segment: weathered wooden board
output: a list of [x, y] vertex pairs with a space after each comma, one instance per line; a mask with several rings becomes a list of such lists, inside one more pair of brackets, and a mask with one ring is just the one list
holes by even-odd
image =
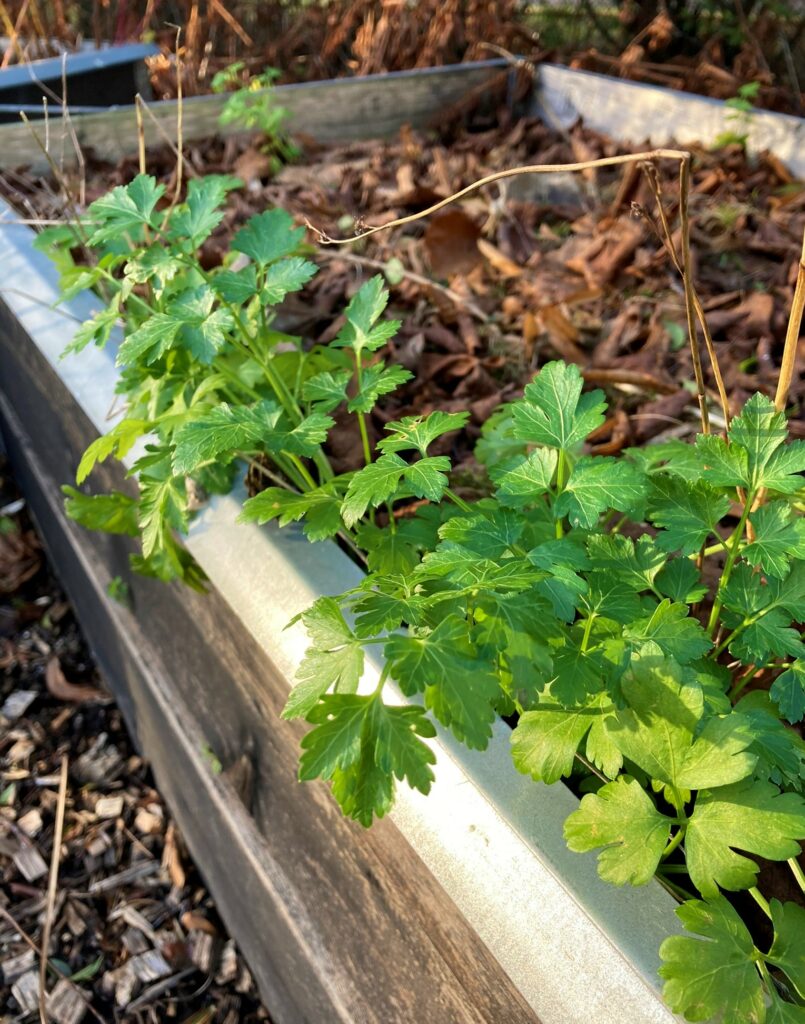
[[[537, 1020], [502, 969], [391, 822], [382, 822], [368, 833], [344, 819], [322, 786], [295, 783], [298, 731], [277, 719], [288, 685], [230, 609], [215, 593], [205, 596], [130, 575], [127, 566], [128, 540], [83, 531], [65, 519], [58, 485], [71, 480], [82, 449], [97, 433], [6, 306], [0, 303], [0, 417], [11, 460], [106, 678], [147, 758], [226, 922], [241, 944], [277, 1024], [393, 1024], [427, 1020], [428, 1024], [534, 1024]], [[202, 751], [207, 743], [227, 768], [246, 754], [252, 763], [258, 795], [251, 815], [225, 777], [214, 775]], [[133, 603], [130, 611], [106, 597], [106, 583], [120, 574], [130, 585]], [[103, 468], [99, 486], [129, 487], [120, 470]]]
[[[288, 111], [291, 129], [327, 143], [393, 135], [404, 123], [420, 129], [438, 121], [440, 114], [465, 97], [468, 92], [501, 75], [507, 66], [506, 61], [496, 60], [406, 72], [279, 86], [273, 90], [274, 102]], [[92, 149], [105, 159], [114, 160], [137, 151], [137, 131], [135, 107], [116, 107], [102, 113], [79, 115], [71, 119], [76, 138], [83, 149]], [[219, 126], [219, 117], [227, 98], [219, 94], [184, 99], [182, 111], [182, 135], [186, 141], [203, 139], [215, 134], [235, 134], [243, 130], [233, 125]], [[41, 170], [46, 164], [28, 125], [17, 124], [0, 127], [0, 169], [30, 165]], [[164, 101], [148, 106], [153, 118], [146, 113], [144, 120], [147, 145], [176, 140], [178, 102]], [[50, 144], [69, 161], [75, 161], [71, 140], [62, 143], [66, 130], [60, 118], [50, 118]]]

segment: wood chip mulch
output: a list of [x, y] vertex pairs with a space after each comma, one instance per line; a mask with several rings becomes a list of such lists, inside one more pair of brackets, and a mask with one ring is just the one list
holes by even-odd
[[59, 810], [59, 786], [62, 761], [66, 757], [68, 774], [56, 893], [52, 905], [46, 1007], [48, 1019], [56, 1024], [91, 1022], [206, 1024], [270, 1021], [245, 962], [219, 919], [217, 911], [142, 758], [134, 749], [119, 709], [105, 691], [70, 605], [53, 573], [5, 462], [0, 460], [0, 1024], [39, 1020], [39, 952], [48, 911], [48, 877]]

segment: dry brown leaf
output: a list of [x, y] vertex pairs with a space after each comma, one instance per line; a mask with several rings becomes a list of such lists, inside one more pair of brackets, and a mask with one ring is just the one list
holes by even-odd
[[96, 688], [81, 684], [75, 684], [68, 681], [63, 672], [58, 657], [54, 656], [47, 661], [45, 675], [46, 685], [49, 692], [56, 699], [69, 702], [79, 703], [106, 699], [106, 695]]
[[428, 224], [423, 239], [431, 269], [437, 277], [446, 278], [470, 272], [482, 259], [477, 243], [480, 237], [480, 229], [474, 221], [459, 208], [453, 208], [432, 217]]
[[524, 269], [508, 257], [495, 246], [483, 238], [479, 238], [477, 242], [477, 247], [493, 268], [504, 278], [516, 278], [521, 276]]

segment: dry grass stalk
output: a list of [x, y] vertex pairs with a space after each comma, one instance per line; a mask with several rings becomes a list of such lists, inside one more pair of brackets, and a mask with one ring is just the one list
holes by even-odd
[[41, 1024], [48, 1024], [48, 1015], [46, 1001], [47, 992], [46, 987], [50, 943], [58, 884], [58, 879], [67, 792], [68, 770], [68, 758], [64, 754], [61, 760], [59, 784], [46, 906], [41, 943], [39, 982], [39, 1009]]
[[803, 316], [805, 309], [805, 235], [804, 235], [798, 267], [794, 294], [787, 328], [782, 361], [775, 398], [776, 408], [781, 411], [785, 409], [795, 369], [798, 345]]
[[[731, 417], [727, 393], [712, 337], [701, 302], [695, 288], [692, 283], [694, 310], [703, 334], [715, 381], [725, 422], [725, 429], [729, 428]], [[669, 256], [678, 273], [684, 277], [684, 271], [674, 244], [672, 232], [664, 208], [659, 181], [654, 164], [642, 164], [642, 169], [654, 195], [661, 227], [660, 237]]]

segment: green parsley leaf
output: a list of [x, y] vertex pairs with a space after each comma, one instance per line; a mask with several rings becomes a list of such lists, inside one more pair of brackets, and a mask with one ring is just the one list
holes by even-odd
[[693, 561], [687, 558], [677, 558], [667, 561], [656, 577], [655, 581], [659, 591], [673, 601], [688, 604], [693, 604], [701, 600], [707, 594], [707, 587], [703, 582], [700, 574]]
[[645, 487], [644, 479], [638, 469], [629, 463], [609, 457], [596, 457], [584, 456], [576, 463], [564, 488], [554, 506], [556, 516], [567, 516], [572, 525], [587, 528], [593, 528], [603, 512], [614, 509], [625, 512], [635, 507], [643, 496]]
[[755, 766], [756, 757], [747, 751], [752, 741], [745, 733], [746, 724], [742, 716], [734, 713], [721, 718], [710, 718], [701, 730], [699, 724], [704, 712], [704, 699], [701, 685], [685, 678], [681, 669], [668, 659], [644, 656], [633, 660], [631, 672], [622, 682], [622, 691], [630, 706], [607, 720], [606, 726], [613, 742], [623, 754], [655, 779], [678, 789], [698, 789], [708, 786], [725, 786], [746, 777]]
[[91, 343], [102, 349], [109, 340], [112, 331], [119, 321], [120, 317], [116, 301], [111, 307], [99, 311], [79, 325], [68, 344], [61, 354], [61, 358], [80, 352]]
[[784, 904], [775, 898], [769, 901], [774, 929], [774, 938], [772, 946], [765, 959], [782, 970], [793, 985], [800, 997], [805, 998], [805, 908], [790, 902]]
[[364, 654], [361, 642], [346, 622], [336, 600], [329, 597], [321, 597], [300, 617], [312, 642], [297, 672], [297, 681], [282, 712], [282, 717], [286, 719], [308, 715], [328, 688], [335, 686], [341, 694], [351, 694], [356, 690], [364, 671]]
[[704, 655], [712, 646], [712, 642], [698, 620], [689, 615], [689, 609], [687, 605], [672, 602], [666, 599], [659, 604], [650, 616], [636, 620], [624, 630], [624, 635], [639, 646], [647, 642], [656, 643], [664, 653], [681, 664], [686, 664]]
[[291, 257], [277, 262], [267, 268], [265, 275], [263, 286], [260, 292], [261, 300], [268, 305], [275, 305], [279, 303], [290, 293], [298, 291], [319, 271], [316, 265], [300, 257]]
[[755, 964], [755, 948], [750, 934], [737, 912], [723, 896], [705, 901], [689, 900], [678, 907], [676, 913], [687, 931], [703, 937], [674, 935], [665, 939], [660, 948], [660, 954], [664, 962], [658, 971], [665, 980], [663, 994], [672, 1011], [684, 1014], [688, 1020], [703, 1021], [720, 1016], [725, 1024], [757, 1024], [765, 1019], [765, 1004], [762, 983]]
[[348, 412], [370, 413], [380, 396], [392, 392], [414, 376], [410, 371], [398, 365], [387, 366], [381, 361], [364, 369], [361, 376], [360, 389], [354, 398], [350, 399], [347, 405]]
[[349, 303], [345, 311], [346, 322], [330, 345], [336, 348], [351, 348], [359, 358], [363, 351], [375, 351], [384, 346], [397, 331], [400, 325], [400, 321], [391, 321], [377, 322], [385, 309], [388, 302], [389, 292], [383, 286], [383, 277], [376, 275], [368, 281], [364, 283]]
[[468, 420], [469, 414], [465, 412], [455, 413], [447, 413], [438, 410], [426, 416], [410, 416], [398, 421], [393, 421], [386, 424], [384, 429], [390, 432], [390, 436], [382, 438], [376, 447], [385, 452], [396, 452], [408, 450], [416, 450], [424, 457], [430, 444], [440, 436], [460, 429]]
[[779, 500], [760, 506], [749, 518], [754, 529], [755, 537], [741, 552], [743, 558], [751, 565], [758, 566], [766, 573], [778, 578], [785, 578], [788, 574], [792, 558], [805, 558], [805, 521], [801, 517], [792, 521], [792, 509], [787, 501]]
[[770, 860], [784, 860], [799, 855], [800, 841], [805, 838], [805, 800], [797, 793], [782, 793], [769, 782], [750, 778], [699, 793], [693, 813], [689, 820], [685, 841], [686, 862], [691, 879], [703, 896], [716, 896], [720, 887], [733, 891], [750, 888], [756, 884], [758, 865], [735, 850], [739, 849]]
[[313, 490], [300, 494], [278, 487], [271, 487], [246, 500], [239, 518], [240, 522], [256, 522], [262, 525], [276, 518], [281, 526], [304, 519], [303, 532], [310, 542], [324, 540], [337, 534], [342, 527], [340, 500], [331, 482]]
[[188, 239], [193, 249], [198, 249], [220, 223], [224, 216], [223, 203], [228, 192], [238, 187], [240, 183], [236, 178], [224, 175], [212, 175], [191, 179], [188, 185], [186, 202], [172, 210], [167, 229], [167, 237], [172, 240]]
[[646, 884], [653, 876], [670, 835], [672, 821], [657, 811], [651, 799], [638, 781], [624, 774], [615, 781], [606, 784], [594, 794], [587, 794], [582, 798], [579, 808], [566, 819], [564, 829], [565, 838], [570, 849], [580, 853], [605, 846], [598, 859], [598, 872], [601, 878], [615, 885], [631, 884], [636, 885]]
[[533, 504], [550, 489], [557, 465], [558, 456], [556, 450], [545, 448], [538, 448], [526, 457], [519, 457], [516, 461], [508, 463], [504, 472], [496, 476], [496, 496], [503, 505], [518, 509]]
[[798, 659], [773, 682], [769, 694], [779, 708], [781, 713], [790, 723], [795, 724], [805, 719], [805, 662]]
[[427, 795], [433, 780], [431, 765], [436, 761], [433, 753], [420, 737], [429, 738], [436, 732], [420, 707], [393, 707], [385, 705], [377, 698], [338, 694], [326, 696], [308, 717], [315, 727], [302, 740], [303, 753], [300, 763], [300, 780], [322, 777], [332, 780], [333, 792], [344, 813], [368, 827], [375, 817], [382, 817], [392, 805], [394, 778], [404, 779], [413, 787]]
[[594, 724], [601, 721], [612, 709], [610, 701], [602, 696], [584, 706], [567, 709], [547, 698], [543, 698], [536, 709], [527, 711], [520, 716], [511, 737], [513, 762], [517, 770], [547, 784], [551, 784], [571, 773], [579, 746]]
[[648, 515], [651, 522], [662, 530], [657, 539], [657, 544], [665, 551], [679, 551], [684, 554], [696, 553], [711, 534], [716, 534], [716, 526], [730, 509], [730, 499], [705, 482], [691, 482], [670, 474], [652, 476]]
[[136, 499], [117, 491], [100, 495], [87, 495], [66, 484], [61, 490], [66, 495], [65, 508], [67, 516], [88, 529], [101, 530], [108, 533], [135, 536], [139, 533]]
[[515, 438], [573, 453], [579, 449], [588, 435], [603, 423], [606, 405], [602, 391], [598, 390], [582, 395], [583, 380], [577, 365], [555, 361], [547, 364], [525, 389], [524, 398], [511, 406]]
[[81, 485], [97, 463], [105, 461], [108, 457], [114, 454], [118, 459], [123, 459], [139, 438], [146, 434], [151, 425], [148, 421], [125, 418], [117, 423], [108, 433], [99, 437], [91, 443], [82, 456], [76, 474], [76, 482]]
[[377, 507], [395, 494], [402, 479], [415, 497], [425, 497], [432, 501], [439, 501], [447, 485], [446, 473], [450, 468], [450, 459], [444, 456], [426, 457], [413, 464], [406, 463], [402, 458], [394, 453], [388, 453], [356, 473], [351, 479], [342, 508], [342, 515], [347, 526], [351, 527], [363, 516], [369, 507]]
[[352, 372], [348, 370], [323, 371], [305, 380], [302, 388], [302, 397], [304, 401], [314, 403], [320, 411], [329, 412], [346, 400], [346, 389], [352, 377]]
[[126, 186], [117, 186], [108, 193], [93, 202], [88, 209], [88, 217], [93, 225], [88, 238], [88, 244], [92, 246], [100, 246], [107, 242], [115, 240], [128, 233], [137, 234], [143, 226], [156, 227], [155, 206], [166, 190], [163, 184], [158, 185], [153, 177], [140, 174]]
[[257, 279], [257, 270], [255, 264], [251, 263], [237, 271], [225, 269], [218, 272], [211, 279], [212, 286], [224, 301], [240, 305], [249, 301], [256, 295], [258, 290]]
[[293, 218], [283, 209], [271, 209], [255, 215], [237, 232], [232, 242], [232, 248], [250, 257], [256, 264], [263, 267], [292, 254], [299, 247], [304, 235], [304, 228], [293, 228]]

